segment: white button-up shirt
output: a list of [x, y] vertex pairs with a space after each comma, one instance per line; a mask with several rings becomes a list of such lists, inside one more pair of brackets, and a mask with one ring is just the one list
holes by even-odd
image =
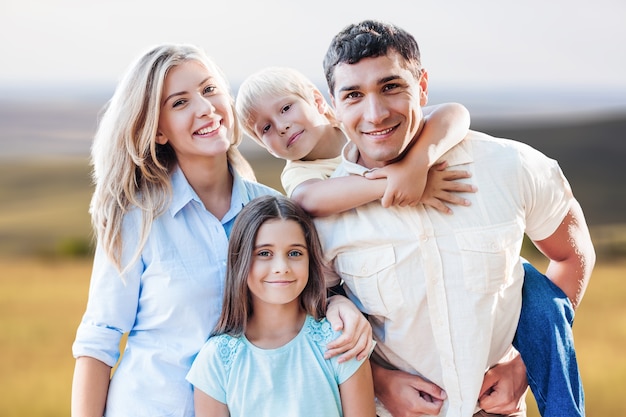
[[[568, 183], [556, 162], [524, 144], [471, 132], [471, 139], [466, 139], [440, 159], [448, 161], [450, 170], [467, 170], [473, 174], [469, 181], [478, 187], [478, 192], [464, 196], [472, 202], [470, 207], [454, 206], [452, 216], [424, 206], [383, 208], [378, 201], [334, 216], [316, 219], [326, 259], [344, 281], [349, 296], [363, 312], [369, 314], [377, 343], [376, 354], [391, 366], [426, 378], [444, 389], [448, 397], [440, 416], [473, 416], [485, 371], [499, 361], [510, 348], [519, 317], [524, 272], [519, 255], [525, 231], [533, 241], [544, 239], [553, 233], [566, 215], [573, 197]], [[358, 151], [353, 143], [348, 143], [343, 151], [344, 161], [333, 176], [361, 175], [367, 169], [357, 164]]]

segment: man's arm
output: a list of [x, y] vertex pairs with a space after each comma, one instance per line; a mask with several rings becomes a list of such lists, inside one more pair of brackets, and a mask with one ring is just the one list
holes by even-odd
[[[588, 284], [596, 259], [595, 252], [582, 210], [578, 202], [574, 201], [569, 211], [555, 232], [549, 238], [533, 242], [550, 261], [545, 275], [562, 289], [571, 301], [573, 307], [577, 308], [581, 301]], [[507, 414], [516, 411], [523, 399], [527, 387], [526, 374], [526, 368], [518, 352], [510, 359], [495, 366], [486, 373], [481, 390], [480, 405], [486, 412]]]
[[567, 295], [576, 310], [583, 297], [591, 276], [592, 271], [595, 265], [596, 255], [587, 225], [581, 208], [578, 202], [574, 201], [569, 211], [555, 232], [547, 238], [540, 241], [533, 242], [536, 246], [550, 261], [546, 271], [546, 276], [556, 284]]

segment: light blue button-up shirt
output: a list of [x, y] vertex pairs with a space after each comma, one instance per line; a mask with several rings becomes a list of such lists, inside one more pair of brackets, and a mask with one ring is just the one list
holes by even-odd
[[[154, 221], [140, 260], [130, 267], [122, 279], [101, 248], [96, 248], [87, 309], [79, 326], [73, 348], [73, 355], [93, 357], [111, 366], [115, 365], [119, 358], [119, 346], [123, 333], [129, 333], [124, 356], [111, 380], [106, 409], [106, 416], [194, 416], [192, 388], [185, 378], [193, 360], [215, 325], [221, 311], [226, 263], [228, 239], [235, 217], [246, 203], [258, 196], [279, 193], [261, 184], [245, 181], [235, 173], [230, 209], [221, 220], [209, 213], [179, 168], [172, 173], [173, 198], [168, 210]], [[141, 214], [137, 209], [126, 214], [123, 224], [123, 262], [127, 262], [133, 256], [140, 232]]]

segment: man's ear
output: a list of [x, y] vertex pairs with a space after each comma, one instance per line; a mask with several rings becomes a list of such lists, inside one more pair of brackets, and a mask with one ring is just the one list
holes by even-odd
[[168, 142], [168, 139], [164, 134], [159, 131], [158, 130], [156, 136], [155, 140], [157, 144], [164, 145]]
[[426, 105], [428, 101], [428, 72], [424, 69], [422, 69], [421, 74], [419, 81], [419, 83], [421, 91], [420, 96], [420, 104], [422, 107]]

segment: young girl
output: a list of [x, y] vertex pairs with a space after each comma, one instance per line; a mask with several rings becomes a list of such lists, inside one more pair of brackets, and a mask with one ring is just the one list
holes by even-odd
[[230, 242], [223, 307], [215, 332], [198, 354], [186, 378], [194, 385], [196, 416], [227, 417], [248, 416], [375, 417], [374, 395], [369, 360], [340, 362], [335, 359], [325, 360], [324, 353], [326, 344], [337, 336], [324, 317], [326, 300], [321, 249], [316, 230], [310, 218], [295, 202], [284, 196], [262, 196], [249, 203], [241, 212], [233, 228]]
[[469, 114], [463, 105], [447, 104], [425, 110], [431, 115], [424, 127], [420, 139], [400, 161], [368, 174], [367, 178], [356, 176], [328, 179], [341, 161], [341, 151], [347, 140], [337, 123], [332, 110], [319, 90], [302, 73], [290, 68], [270, 67], [249, 76], [240, 86], [236, 102], [236, 107], [246, 133], [272, 154], [287, 161], [281, 177], [282, 184], [288, 196], [292, 197], [312, 215], [321, 216], [338, 213], [378, 199], [386, 207], [392, 204], [403, 205], [413, 205], [422, 202], [444, 212], [450, 211], [444, 202], [468, 205], [468, 201], [450, 192], [473, 192], [473, 186], [454, 180], [469, 177], [466, 171], [442, 171], [445, 165], [428, 171], [446, 151], [463, 139], [469, 129]]
[[[217, 66], [198, 48], [187, 45], [162, 45], [149, 50], [134, 63], [118, 86], [101, 119], [92, 149], [95, 189], [90, 208], [97, 241], [87, 309], [78, 328], [73, 350], [76, 361], [72, 392], [72, 416], [194, 416], [192, 387], [185, 379], [193, 359], [217, 322], [223, 293], [228, 237], [235, 218], [243, 206], [256, 197], [277, 192], [252, 180], [250, 167], [237, 150], [241, 135], [227, 81]], [[344, 355], [367, 354], [371, 346], [371, 332], [361, 314], [347, 301], [335, 297], [328, 315], [335, 324], [346, 326], [342, 338], [335, 341]], [[120, 357], [120, 343], [123, 334], [128, 334], [124, 355], [111, 378], [111, 370]], [[343, 346], [347, 339], [358, 346], [350, 350]], [[345, 321], [336, 319], [339, 309]]]

